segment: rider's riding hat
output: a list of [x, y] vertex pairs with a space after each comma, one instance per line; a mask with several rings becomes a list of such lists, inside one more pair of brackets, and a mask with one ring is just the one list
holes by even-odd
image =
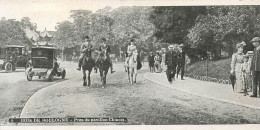
[[105, 42], [106, 40], [106, 38], [102, 38], [101, 40]]
[[89, 36], [84, 36], [83, 39], [89, 39]]

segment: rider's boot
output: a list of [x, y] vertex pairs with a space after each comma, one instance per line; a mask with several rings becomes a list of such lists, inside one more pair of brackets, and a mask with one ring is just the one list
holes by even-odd
[[115, 72], [113, 69], [113, 65], [111, 61], [110, 71], [111, 69], [111, 74]]
[[81, 61], [79, 61], [77, 70], [81, 71]]

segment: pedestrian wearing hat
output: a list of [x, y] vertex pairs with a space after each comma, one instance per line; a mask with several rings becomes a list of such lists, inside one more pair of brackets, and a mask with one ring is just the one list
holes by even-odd
[[[260, 75], [260, 38], [258, 37], [256, 37], [252, 39], [251, 42], [252, 42], [254, 47], [255, 47], [254, 50], [251, 66], [252, 75], [253, 81], [253, 86], [252, 90], [253, 94], [249, 96], [252, 97], [257, 97], [257, 87], [259, 87]], [[260, 93], [260, 88], [259, 91]]]
[[231, 69], [230, 73], [233, 75], [235, 75], [236, 83], [235, 81], [234, 91], [239, 93], [242, 92], [243, 92], [243, 80], [242, 73], [241, 69], [243, 64], [243, 48], [245, 44], [243, 43], [245, 42], [243, 42], [236, 44], [236, 46], [237, 52], [232, 55], [231, 65]]
[[154, 72], [154, 57], [155, 57], [153, 53], [154, 52], [150, 52], [150, 54], [148, 56], [148, 63], [150, 71], [150, 73]]
[[248, 88], [250, 88], [252, 79], [251, 76], [251, 63], [249, 61], [249, 55], [244, 55], [243, 58], [244, 63], [243, 64], [241, 68], [243, 78], [242, 82], [243, 80], [243, 84], [244, 96], [249, 95], [247, 91]]
[[99, 48], [99, 55], [97, 59], [99, 59], [102, 53], [103, 54], [104, 54], [110, 62], [110, 67], [111, 73], [112, 73], [116, 72], [113, 70], [113, 64], [110, 57], [111, 50], [109, 45], [107, 45], [106, 40], [105, 38], [100, 39], [102, 40], [102, 43]]
[[78, 66], [77, 70], [79, 70], [80, 72], [83, 60], [83, 58], [85, 54], [86, 53], [90, 51], [90, 56], [91, 54], [91, 52], [95, 50], [94, 49], [91, 43], [90, 44], [90, 40], [88, 36], [84, 36], [86, 37], [83, 37], [84, 42], [82, 44], [80, 49], [81, 53], [80, 57], [79, 58]]
[[177, 57], [178, 61], [177, 73], [177, 77], [178, 79], [178, 75], [181, 70], [181, 80], [184, 80], [183, 76], [184, 77], [185, 60], [185, 52], [183, 48], [184, 48], [184, 45], [182, 44], [181, 43], [178, 47], [178, 51], [179, 49], [178, 54], [178, 59]]
[[167, 78], [170, 83], [172, 83], [173, 80], [175, 80], [174, 76], [175, 77], [177, 62], [177, 54], [174, 50], [174, 46], [172, 45], [171, 45], [167, 48], [170, 50], [166, 53], [165, 60], [165, 64], [167, 68], [166, 72]]

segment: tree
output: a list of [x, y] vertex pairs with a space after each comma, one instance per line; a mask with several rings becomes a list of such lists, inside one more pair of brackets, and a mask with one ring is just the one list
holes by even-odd
[[90, 26], [91, 22], [91, 19], [92, 11], [86, 10], [71, 10], [70, 13], [71, 13], [70, 18], [74, 19], [73, 20], [74, 27], [76, 35], [75, 36], [77, 40], [75, 40], [79, 43], [83, 42], [82, 41], [83, 36], [88, 35], [89, 35]]
[[213, 58], [220, 58], [221, 49], [230, 52], [230, 56], [233, 53], [234, 47], [238, 42], [244, 41], [249, 42], [250, 39], [260, 31], [254, 29], [257, 28], [257, 11], [256, 6], [207, 6], [207, 15], [199, 15], [196, 20], [195, 25], [189, 30], [189, 34], [187, 36], [189, 45], [195, 48], [205, 50], [200, 52], [202, 55], [207, 50], [213, 53]]
[[23, 30], [21, 22], [17, 21], [14, 19], [10, 19], [2, 18], [0, 21], [0, 45], [6, 45], [11, 44], [20, 45], [24, 45], [25, 43], [26, 38], [24, 30]]
[[56, 25], [56, 29], [57, 31], [55, 33], [54, 42], [57, 46], [61, 48], [64, 47], [68, 48], [72, 47], [76, 47], [74, 46], [78, 45], [77, 33], [74, 27], [75, 27], [73, 23], [69, 21], [64, 21], [60, 23], [59, 22], [57, 26]]
[[205, 9], [205, 7], [184, 7], [186, 6], [178, 7], [173, 6], [171, 7], [153, 7], [153, 11], [152, 11], [150, 16], [150, 20], [155, 26], [155, 31], [154, 35], [159, 41], [173, 44], [174, 43], [179, 43], [177, 44], [183, 43], [186, 35], [187, 35], [188, 31], [189, 28], [194, 25], [195, 20], [198, 15], [199, 14], [203, 13]]
[[116, 9], [114, 9], [111, 13], [111, 17], [113, 18], [114, 22], [113, 26], [112, 27], [112, 31], [115, 38], [115, 40], [118, 44], [120, 49], [122, 46], [125, 51], [128, 43], [129, 43], [130, 39], [135, 39], [135, 43], [139, 49], [142, 49], [152, 47], [152, 42], [149, 42], [149, 41], [153, 35], [154, 31], [154, 26], [148, 19], [151, 12], [151, 7], [120, 7]]

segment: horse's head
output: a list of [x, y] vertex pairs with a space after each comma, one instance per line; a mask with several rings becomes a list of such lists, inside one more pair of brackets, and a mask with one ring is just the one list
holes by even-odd
[[103, 49], [100, 53], [100, 60], [105, 60], [109, 57], [108, 56], [106, 49]]

